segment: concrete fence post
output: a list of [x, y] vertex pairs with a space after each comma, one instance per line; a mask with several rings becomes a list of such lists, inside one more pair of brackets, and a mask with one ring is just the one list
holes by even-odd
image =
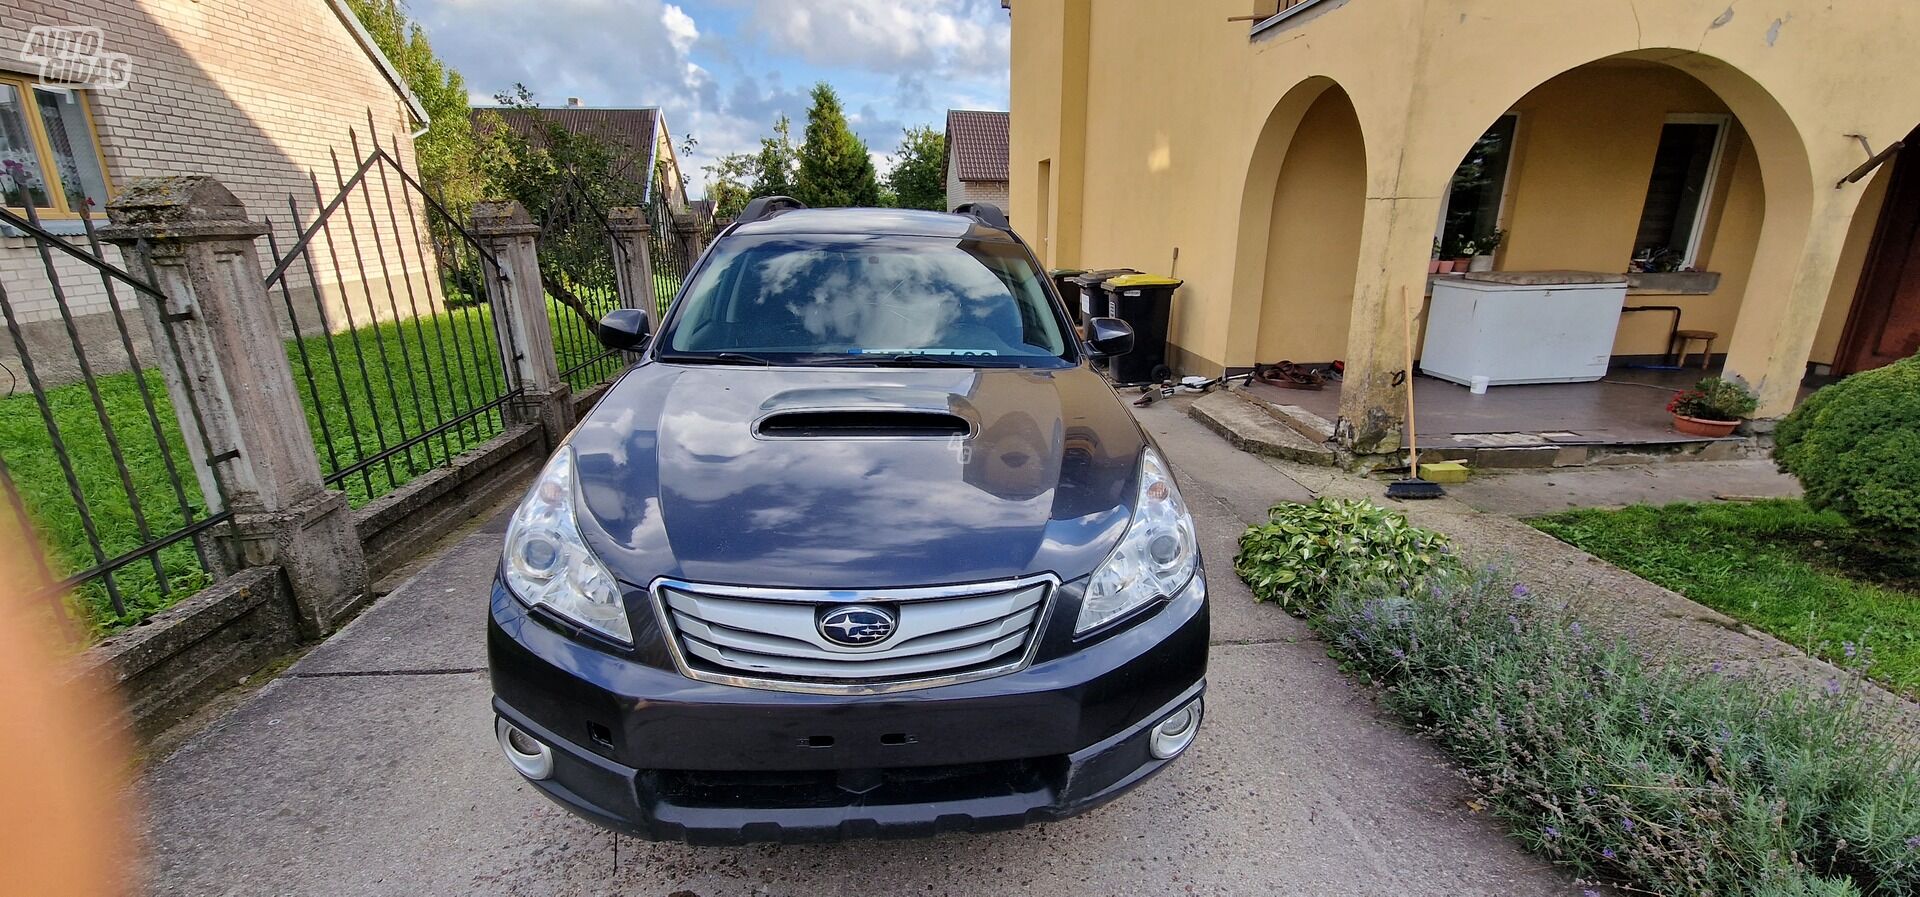
[[520, 396], [508, 404], [508, 418], [514, 423], [536, 423], [544, 430], [548, 447], [557, 445], [573, 425], [571, 391], [559, 372], [536, 244], [539, 228], [521, 203], [513, 201], [477, 203], [472, 212], [472, 230], [493, 262], [485, 265], [488, 297], [505, 366], [520, 389]]
[[657, 286], [653, 277], [650, 246], [652, 230], [643, 208], [625, 206], [610, 209], [608, 213], [609, 229], [615, 245], [614, 261], [618, 293], [623, 307], [644, 309], [657, 319], [662, 298], [657, 295]]
[[208, 507], [229, 507], [235, 519], [232, 558], [241, 566], [279, 565], [289, 581], [304, 635], [317, 637], [333, 630], [369, 596], [367, 567], [345, 494], [325, 487], [305, 411], [295, 385], [279, 323], [264, 284], [256, 243], [269, 226], [249, 218], [243, 204], [213, 177], [185, 176], [138, 179], [126, 185], [108, 206], [109, 222], [101, 236], [119, 246], [135, 274], [151, 279], [165, 300], [139, 293], [141, 310]]
[[687, 268], [689, 273], [703, 250], [703, 234], [697, 217], [691, 211], [681, 210], [673, 213], [672, 218], [675, 233], [685, 248]]

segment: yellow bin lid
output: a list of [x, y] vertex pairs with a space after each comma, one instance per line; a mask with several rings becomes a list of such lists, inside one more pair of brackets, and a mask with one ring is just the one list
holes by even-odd
[[1107, 287], [1115, 288], [1166, 286], [1178, 286], [1184, 283], [1180, 279], [1150, 274], [1139, 273], [1117, 276], [1109, 279], [1104, 282]]

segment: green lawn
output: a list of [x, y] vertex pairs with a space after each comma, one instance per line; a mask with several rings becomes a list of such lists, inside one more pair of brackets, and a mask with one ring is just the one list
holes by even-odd
[[1920, 694], [1920, 558], [1871, 543], [1836, 514], [1815, 512], [1796, 499], [1743, 503], [1636, 506], [1618, 510], [1576, 510], [1529, 520], [1539, 529], [1837, 664], [1857, 664], [1860, 651], [1871, 650], [1870, 676], [1910, 694]]
[[[499, 396], [506, 387], [487, 309], [471, 308], [286, 343], [295, 384], [307, 413], [323, 474], [343, 469], [428, 430], [460, 418]], [[103, 376], [96, 381], [133, 488], [129, 495], [85, 384], [77, 383], [51, 389], [47, 398], [106, 558], [112, 558], [146, 543], [134, 508], [144, 514], [150, 536], [172, 533], [183, 525], [181, 492], [195, 515], [204, 513], [204, 504], [175, 415], [158, 371], [143, 376], [160, 425], [157, 436], [141, 400], [141, 378], [130, 372]], [[0, 455], [60, 575], [85, 569], [98, 562], [37, 403], [25, 388], [0, 401]], [[89, 582], [75, 597], [100, 632], [132, 624], [207, 584], [208, 578], [192, 543], [182, 542], [159, 553], [167, 589], [148, 561], [126, 566], [114, 576], [125, 612], [116, 611], [104, 582]], [[341, 479], [339, 486], [358, 507], [501, 432], [503, 423], [497, 409], [471, 417], [422, 442]], [[0, 511], [0, 538], [18, 538], [18, 521], [11, 511]], [[167, 461], [169, 453], [182, 488], [175, 490]]]
[[[128, 463], [128, 474], [149, 534], [156, 536], [176, 531], [183, 525], [182, 500], [196, 517], [204, 513], [204, 503], [159, 373], [148, 372], [145, 381], [160, 423], [157, 435], [141, 401], [141, 379], [130, 373], [101, 377], [98, 383], [102, 401]], [[32, 393], [22, 390], [0, 401], [0, 452], [42, 543], [48, 547], [58, 576], [95, 564], [82, 519]], [[103, 556], [112, 558], [145, 544], [136, 515], [84, 384], [51, 389], [47, 399], [72, 462], [73, 475], [87, 501]], [[89, 583], [73, 600], [95, 627], [104, 630], [128, 625], [203, 587], [209, 579], [190, 541], [164, 548], [158, 555], [166, 589], [150, 561], [125, 566], [116, 577], [125, 613], [116, 613], [104, 584]], [[23, 539], [16, 513], [0, 509], [0, 539]], [[181, 484], [176, 493], [162, 449], [163, 440]]]

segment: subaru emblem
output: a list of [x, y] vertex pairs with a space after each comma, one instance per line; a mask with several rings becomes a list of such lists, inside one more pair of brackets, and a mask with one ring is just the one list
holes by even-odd
[[896, 615], [885, 609], [870, 605], [844, 605], [828, 609], [820, 618], [818, 629], [823, 638], [836, 645], [847, 647], [864, 647], [884, 641], [893, 635], [897, 626]]

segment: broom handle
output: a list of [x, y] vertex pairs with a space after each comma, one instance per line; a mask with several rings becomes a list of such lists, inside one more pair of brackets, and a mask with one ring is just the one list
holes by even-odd
[[1407, 418], [1406, 422], [1409, 478], [1418, 478], [1414, 392], [1413, 312], [1407, 287], [1403, 284], [1402, 293], [1405, 328], [1405, 354], [1406, 362]]

